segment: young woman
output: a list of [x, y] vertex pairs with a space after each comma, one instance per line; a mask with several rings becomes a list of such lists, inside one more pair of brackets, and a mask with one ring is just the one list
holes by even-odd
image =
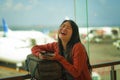
[[[76, 23], [72, 20], [66, 20], [62, 22], [58, 31], [58, 42], [49, 43], [44, 45], [36, 45], [31, 49], [33, 54], [34, 55], [42, 59], [55, 60], [57, 61], [62, 65], [63, 69], [63, 75], [62, 80], [92, 80], [91, 76], [91, 72], [92, 70], [91, 65], [90, 65], [88, 56], [86, 52], [86, 50], [82, 43], [81, 42], [79, 35], [78, 27]], [[54, 52], [53, 56], [47, 57], [40, 54], [44, 51], [50, 52]]]

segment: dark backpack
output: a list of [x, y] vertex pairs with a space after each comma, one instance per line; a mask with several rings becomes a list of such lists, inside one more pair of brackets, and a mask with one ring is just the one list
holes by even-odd
[[26, 60], [25, 63], [25, 68], [29, 73], [30, 71], [31, 79], [34, 80], [61, 80], [62, 76], [62, 68], [60, 64], [56, 61], [52, 60], [42, 60], [36, 57], [32, 54], [28, 55]]

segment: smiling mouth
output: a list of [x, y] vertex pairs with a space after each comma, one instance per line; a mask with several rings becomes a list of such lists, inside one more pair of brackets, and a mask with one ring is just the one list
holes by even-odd
[[66, 35], [66, 33], [62, 32], [61, 33], [62, 35]]

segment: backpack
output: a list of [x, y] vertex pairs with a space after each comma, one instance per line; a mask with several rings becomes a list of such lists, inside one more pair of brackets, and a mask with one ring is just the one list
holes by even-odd
[[60, 65], [61, 64], [54, 60], [42, 60], [36, 57], [32, 54], [30, 54], [26, 57], [28, 58], [25, 60], [25, 70], [26, 70], [30, 73], [31, 77], [31, 80], [61, 80], [62, 76], [62, 66]]

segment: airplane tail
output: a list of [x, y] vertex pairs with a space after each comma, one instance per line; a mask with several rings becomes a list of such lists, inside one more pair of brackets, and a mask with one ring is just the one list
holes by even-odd
[[4, 18], [2, 19], [3, 29], [3, 33], [4, 31], [3, 37], [7, 37], [8, 35], [8, 33], [9, 29], [7, 24]]

